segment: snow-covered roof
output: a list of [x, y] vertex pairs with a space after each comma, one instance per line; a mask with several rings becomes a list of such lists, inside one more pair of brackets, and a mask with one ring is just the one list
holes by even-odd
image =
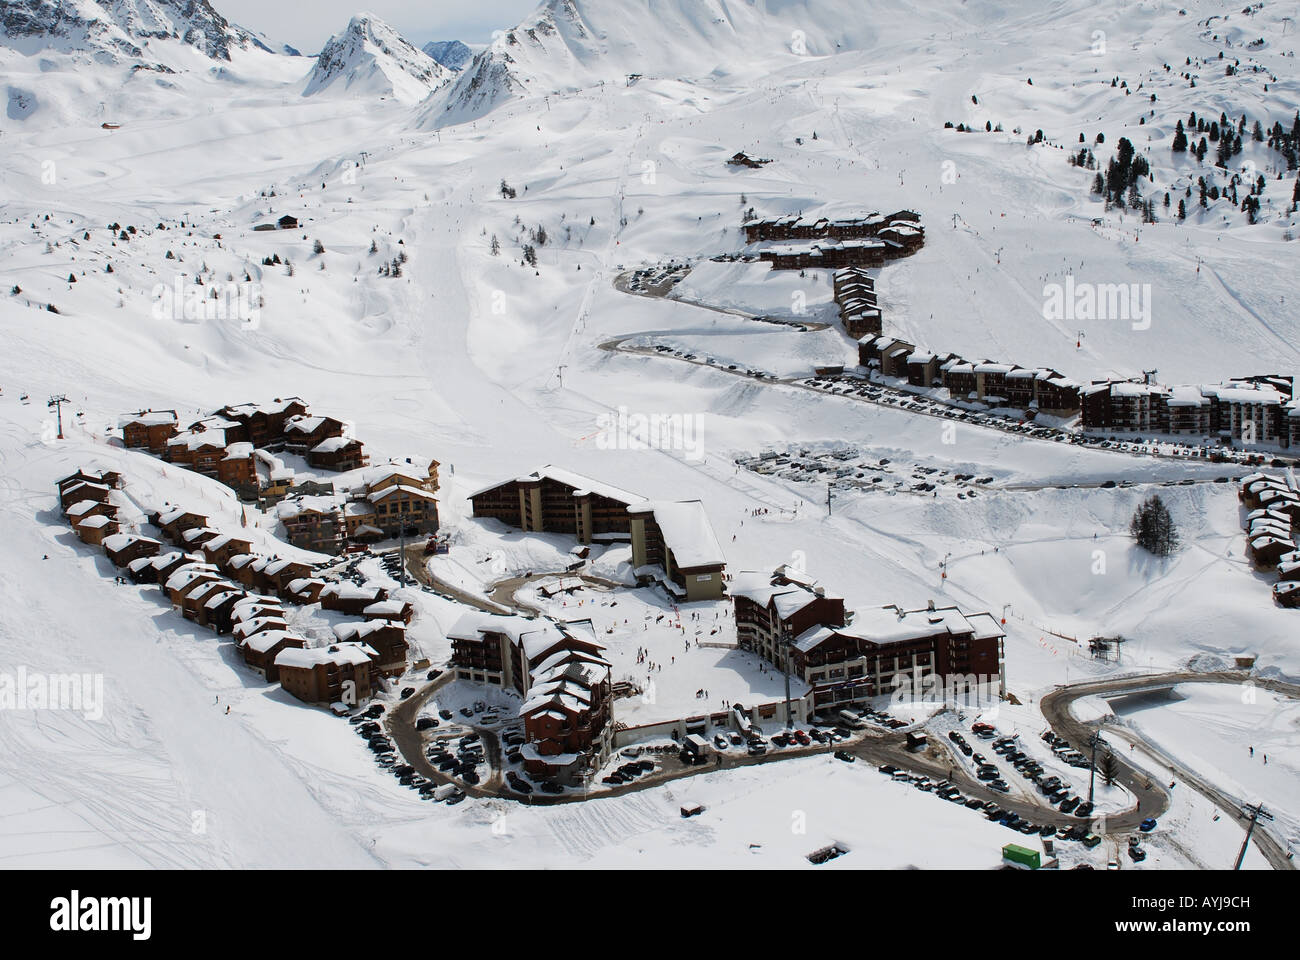
[[642, 496], [620, 488], [562, 468], [551, 465], [546, 465], [525, 476], [516, 477], [511, 480], [496, 482], [470, 494], [470, 498], [475, 497], [511, 482], [527, 483], [547, 479], [573, 488], [575, 497], [592, 494], [627, 504], [641, 503], [646, 499]]
[[1136, 397], [1162, 395], [1169, 394], [1168, 388], [1154, 384], [1127, 382], [1116, 382], [1111, 385], [1112, 396], [1125, 397]]
[[394, 485], [367, 494], [367, 498], [372, 502], [376, 502], [384, 500], [399, 493], [403, 493], [411, 497], [436, 503], [436, 497], [424, 489], [403, 485]]
[[360, 445], [360, 441], [346, 436], [339, 436], [328, 438], [312, 448], [311, 453], [331, 453], [339, 451], [353, 444]]
[[288, 500], [281, 501], [276, 507], [277, 516], [281, 519], [292, 519], [306, 513], [332, 514], [337, 508], [336, 502], [332, 498], [321, 496], [303, 496]]
[[665, 544], [672, 553], [676, 565], [683, 569], [725, 565], [725, 558], [701, 501], [654, 501], [629, 506], [629, 513], [636, 514], [651, 513], [662, 534]]
[[393, 630], [405, 632], [405, 628], [400, 624], [394, 624], [384, 621], [365, 621], [359, 622], [353, 621], [334, 626], [334, 632], [337, 638], [342, 641], [359, 641], [379, 632]]
[[204, 431], [182, 433], [169, 439], [166, 444], [171, 447], [184, 447], [191, 451], [208, 448], [215, 448], [224, 449], [226, 445], [224, 435], [214, 431]]
[[390, 599], [376, 602], [367, 606], [363, 610], [363, 614], [370, 616], [399, 616], [403, 614], [409, 609], [410, 605], [404, 601]]
[[172, 424], [177, 422], [175, 411], [145, 411], [139, 413], [120, 416], [118, 424], [119, 428], [131, 425], [154, 426]]
[[378, 600], [384, 588], [358, 585], [349, 581], [331, 583], [325, 587], [321, 594], [343, 599], [366, 600], [373, 602]]
[[206, 523], [206, 517], [181, 507], [173, 507], [160, 513], [158, 519], [158, 523], [164, 526], [172, 523], [184, 517], [189, 516], [202, 520]]
[[[837, 629], [838, 633], [863, 639], [878, 644], [904, 642], [942, 634], [959, 635], [976, 632], [976, 625], [954, 607], [908, 611], [902, 611], [892, 606], [857, 610], [851, 625]], [[979, 626], [982, 631], [987, 631], [990, 626], [982, 621]], [[999, 629], [995, 635], [1002, 635]]]
[[[305, 643], [304, 639], [291, 631], [279, 629], [274, 629], [263, 631], [244, 638], [241, 645], [258, 653], [267, 653], [279, 644], [285, 643], [294, 645], [290, 649], [297, 648]], [[275, 664], [280, 665], [278, 654]]]
[[366, 644], [341, 642], [325, 648], [298, 649], [290, 648], [283, 650], [276, 656], [275, 663], [276, 667], [301, 668], [309, 669], [319, 665], [363, 665], [378, 658], [378, 653]]
[[103, 541], [102, 545], [106, 551], [113, 552], [119, 551], [138, 542], [146, 542], [160, 546], [157, 541], [134, 534], [118, 533], [109, 536]]

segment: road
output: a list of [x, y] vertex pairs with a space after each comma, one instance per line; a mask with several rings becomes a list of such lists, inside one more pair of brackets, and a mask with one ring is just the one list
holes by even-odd
[[[816, 394], [837, 396], [846, 400], [866, 403], [915, 415], [960, 422], [976, 428], [1012, 433], [1009, 427], [1016, 425], [1015, 421], [992, 417], [979, 420], [957, 420], [960, 414], [967, 412], [957, 407], [919, 410], [909, 410], [901, 404], [927, 399], [918, 394], [854, 376], [816, 378], [881, 390], [881, 398], [859, 396], [851, 392], [838, 393], [806, 383], [807, 378], [754, 377], [743, 369], [732, 370], [702, 358], [691, 359], [645, 346], [627, 346], [627, 340], [649, 336], [669, 337], [681, 332], [674, 330], [651, 330], [627, 334], [598, 344], [598, 349], [608, 352], [619, 352], [639, 356], [653, 356], [701, 366], [770, 386], [777, 385], [805, 390]], [[667, 297], [663, 287], [647, 292], [632, 291], [627, 286], [627, 273], [616, 279], [613, 287], [621, 293], [653, 299], [665, 299], [716, 312], [755, 319], [751, 314], [698, 301]], [[1167, 453], [1145, 451], [1138, 453], [1100, 446], [1101, 437], [1097, 436], [1098, 443], [1085, 445], [1087, 449], [1130, 458], [1148, 458], [1210, 466], [1209, 461]], [[791, 328], [805, 332], [828, 329], [829, 323], [807, 322]], [[1020, 439], [1050, 444], [1069, 441], [1015, 433]], [[1250, 465], [1239, 462], [1221, 464], [1225, 472], [1238, 471]], [[733, 336], [724, 330], [715, 332], [693, 331], [693, 335]], [[1270, 459], [1280, 458], [1280, 453], [1269, 451], [1260, 453]], [[1056, 431], [1063, 437], [1078, 436], [1064, 431]], [[901, 402], [891, 403], [883, 401], [886, 396]]]
[[[1111, 696], [1159, 686], [1202, 682], [1240, 684], [1249, 680], [1256, 686], [1294, 697], [1300, 697], [1300, 686], [1255, 677], [1242, 673], [1188, 673], [1184, 672], [1087, 682], [1063, 687], [1043, 697], [1040, 709], [1054, 731], [1065, 738], [1080, 752], [1087, 752], [1089, 738], [1103, 726], [1098, 722], [1082, 722], [1071, 714], [1071, 705], [1078, 699], [1090, 696]], [[1243, 801], [1229, 796], [1185, 767], [1177, 759], [1127, 729], [1123, 735], [1141, 744], [1144, 750], [1159, 758], [1168, 766], [1177, 782], [1194, 788], [1245, 829], [1248, 821], [1241, 813]], [[1260, 824], [1251, 838], [1274, 869], [1289, 870], [1296, 868], [1282, 845]], [[1148, 794], [1158, 791], [1163, 794], [1166, 807], [1169, 795], [1143, 771], [1128, 762], [1119, 751], [1114, 753], [1123, 773], [1125, 786], [1152, 784]]]
[[[415, 729], [415, 721], [425, 703], [453, 676], [448, 671], [388, 712], [386, 726], [399, 752], [423, 777], [438, 784], [453, 783], [473, 797], [503, 797], [535, 805], [593, 802], [653, 788], [687, 777], [803, 757], [828, 754], [839, 748], [872, 765], [890, 764], [915, 774], [953, 782], [965, 797], [991, 802], [1036, 824], [1066, 827], [1090, 823], [1111, 837], [1135, 832], [1144, 819], [1161, 817], [1170, 807], [1170, 793], [1160, 782], [1116, 752], [1117, 780], [1137, 801], [1126, 811], [1089, 819], [1079, 818], [1031, 798], [998, 793], [970, 774], [945, 741], [933, 741], [925, 754], [908, 751], [905, 732], [864, 732], [845, 744], [772, 749], [757, 758], [738, 751], [722, 754], [722, 764], [687, 765], [671, 753], [655, 757], [659, 770], [629, 783], [606, 788], [592, 795], [518, 795], [503, 784], [499, 743], [493, 730], [482, 730], [487, 758], [493, 769], [487, 780], [478, 786], [467, 786], [436, 770], [424, 755], [428, 738]], [[1183, 672], [1085, 682], [1059, 688], [1041, 699], [1041, 709], [1052, 730], [1085, 755], [1090, 750], [1088, 740], [1100, 725], [1075, 719], [1070, 706], [1081, 697], [1111, 695], [1181, 683], [1206, 682], [1239, 684], [1249, 679], [1258, 686], [1300, 698], [1300, 686], [1230, 672], [1205, 674]], [[1240, 814], [1241, 803], [1200, 778], [1158, 748], [1126, 731], [1147, 750], [1167, 763], [1178, 782], [1196, 789], [1245, 829], [1247, 820]], [[1295, 869], [1284, 848], [1262, 825], [1255, 830], [1253, 841], [1275, 870]]]

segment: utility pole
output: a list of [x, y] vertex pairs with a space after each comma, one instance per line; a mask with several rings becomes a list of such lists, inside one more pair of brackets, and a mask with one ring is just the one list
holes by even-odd
[[1088, 801], [1091, 805], [1094, 801], [1096, 757], [1096, 749], [1101, 739], [1100, 732], [1094, 732], [1089, 739], [1089, 743], [1091, 747], [1090, 776], [1089, 783], [1089, 794]]
[[562, 364], [557, 367], [557, 376], [559, 380], [559, 384], [560, 388], [563, 388], [563, 372], [567, 367], [567, 365]]
[[406, 572], [406, 527], [405, 522], [402, 522], [400, 528], [400, 541], [399, 556], [400, 578], [401, 588], [407, 587]]
[[1269, 821], [1274, 820], [1274, 816], [1263, 809], [1262, 802], [1258, 802], [1253, 807], [1248, 807], [1242, 811], [1244, 815], [1250, 815], [1250, 822], [1238, 856], [1233, 869], [1240, 870], [1252, 835], [1258, 820], [1260, 816]]
[[790, 674], [791, 662], [791, 638], [783, 635], [783, 640], [785, 648], [785, 657], [784, 670], [786, 727], [789, 731], [793, 729], [792, 716]]
[[829, 481], [827, 487], [827, 496], [826, 503], [828, 510], [828, 517], [832, 516], [832, 510], [833, 494], [831, 484]]
[[50, 398], [46, 407], [51, 407], [56, 409], [58, 421], [58, 430], [57, 439], [64, 440], [61, 417], [61, 405], [71, 402], [65, 396], [61, 394]]

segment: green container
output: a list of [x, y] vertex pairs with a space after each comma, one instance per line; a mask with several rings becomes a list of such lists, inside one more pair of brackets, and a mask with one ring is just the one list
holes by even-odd
[[1040, 868], [1041, 863], [1039, 851], [1030, 849], [1014, 844], [1008, 844], [1003, 847], [1002, 854], [1004, 860], [1035, 870]]

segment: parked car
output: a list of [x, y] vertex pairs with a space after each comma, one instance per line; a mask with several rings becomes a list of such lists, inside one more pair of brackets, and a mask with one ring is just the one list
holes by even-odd
[[848, 763], [853, 763], [857, 760], [855, 756], [843, 750], [837, 750], [834, 754], [835, 758]]
[[716, 748], [720, 751], [724, 751], [728, 749], [730, 745], [726, 736], [719, 734], [715, 736], [713, 741]]
[[1147, 818], [1142, 821], [1139, 827], [1139, 830], [1145, 833], [1149, 833], [1155, 829], [1157, 825], [1157, 820], [1153, 818]]

